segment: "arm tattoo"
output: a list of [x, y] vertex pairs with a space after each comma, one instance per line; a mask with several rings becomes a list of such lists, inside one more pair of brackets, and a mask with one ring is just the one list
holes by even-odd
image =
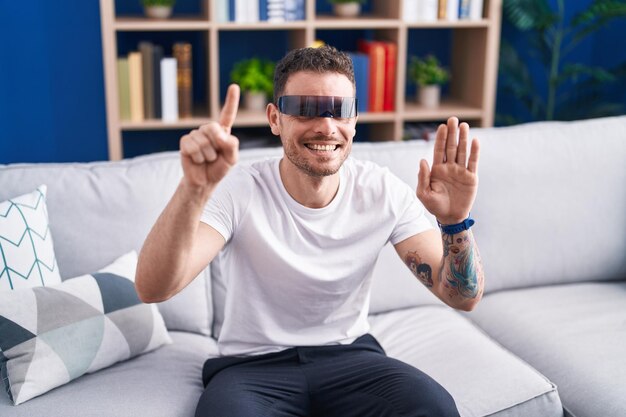
[[427, 264], [422, 262], [421, 257], [415, 252], [408, 252], [405, 256], [404, 260], [406, 264], [417, 278], [427, 287], [433, 287], [432, 270], [431, 266]]
[[444, 280], [444, 286], [449, 289], [449, 296], [452, 297], [459, 295], [465, 298], [476, 298], [482, 291], [482, 286], [480, 281], [482, 281], [482, 269], [480, 263], [480, 257], [474, 243], [471, 232], [466, 231], [453, 235], [442, 234], [444, 249], [444, 253], [439, 276]]

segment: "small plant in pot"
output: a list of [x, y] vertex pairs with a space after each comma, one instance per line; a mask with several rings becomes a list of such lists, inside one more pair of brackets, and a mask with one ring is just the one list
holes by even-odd
[[231, 82], [238, 84], [242, 91], [244, 96], [243, 107], [248, 110], [259, 111], [264, 111], [269, 98], [273, 93], [273, 80], [275, 65], [271, 60], [256, 58], [247, 59], [237, 62], [230, 74]]
[[171, 16], [173, 7], [175, 3], [175, 0], [140, 0], [143, 5], [145, 15], [151, 18], [158, 19], [165, 19]]
[[333, 10], [335, 15], [342, 17], [355, 17], [359, 15], [361, 11], [361, 5], [367, 0], [328, 0], [333, 6]]
[[441, 66], [437, 58], [431, 54], [422, 59], [414, 56], [411, 57], [409, 67], [409, 77], [418, 87], [418, 92], [417, 99], [418, 103], [427, 108], [435, 108], [439, 106], [441, 93], [441, 85], [445, 84], [449, 81], [450, 77], [449, 71]]

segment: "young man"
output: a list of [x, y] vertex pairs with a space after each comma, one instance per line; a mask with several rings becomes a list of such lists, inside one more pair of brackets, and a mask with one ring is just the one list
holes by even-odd
[[[230, 85], [219, 122], [204, 125], [181, 138], [180, 149], [184, 178], [143, 245], [135, 282], [142, 300], [155, 303], [175, 295], [212, 261], [214, 285], [224, 292], [223, 321], [216, 331], [221, 357], [207, 360], [202, 376], [206, 387], [197, 408], [196, 417], [297, 416], [437, 416], [459, 416], [453, 399], [439, 384], [415, 368], [387, 356], [368, 330], [366, 303], [373, 266], [382, 247], [390, 241], [418, 279], [449, 306], [470, 311], [482, 297], [483, 274], [468, 218], [477, 190], [478, 140], [474, 140], [467, 155], [468, 126], [454, 118], [438, 128], [432, 170], [423, 159], [420, 164], [417, 194], [387, 170], [349, 157], [357, 119], [353, 68], [349, 57], [331, 47], [305, 48], [289, 52], [275, 68], [275, 102], [267, 105], [267, 115], [272, 132], [281, 138], [285, 156], [234, 168], [238, 159], [238, 141], [230, 132], [238, 109], [239, 87]], [[424, 206], [439, 220], [441, 231], [434, 230], [424, 216]]]

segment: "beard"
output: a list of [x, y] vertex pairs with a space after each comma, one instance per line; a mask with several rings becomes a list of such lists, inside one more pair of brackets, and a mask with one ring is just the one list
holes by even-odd
[[341, 152], [340, 158], [321, 156], [313, 157], [302, 150], [298, 149], [297, 145], [283, 141], [284, 152], [287, 159], [302, 172], [310, 176], [319, 178], [333, 175], [337, 173], [350, 152], [349, 143], [341, 146], [335, 152]]

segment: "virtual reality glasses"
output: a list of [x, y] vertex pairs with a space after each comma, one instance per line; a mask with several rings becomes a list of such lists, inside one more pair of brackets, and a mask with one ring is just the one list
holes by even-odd
[[357, 99], [353, 97], [323, 96], [282, 96], [278, 98], [278, 108], [281, 113], [288, 115], [306, 117], [353, 118], [357, 116]]

